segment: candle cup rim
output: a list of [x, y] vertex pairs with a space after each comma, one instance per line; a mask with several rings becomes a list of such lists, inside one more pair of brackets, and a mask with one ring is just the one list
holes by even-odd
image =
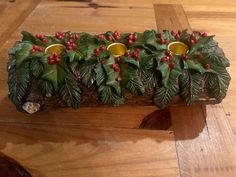
[[[107, 50], [110, 52], [112, 51], [109, 50], [112, 46], [119, 45], [123, 47], [125, 52], [124, 53], [128, 50], [126, 45], [122, 43], [118, 42], [113, 42], [115, 43], [112, 43], [107, 46]], [[113, 56], [118, 57], [123, 55], [125, 54], [118, 54], [116, 55], [112, 54]]]
[[[45, 51], [46, 54], [50, 54], [48, 51], [49, 49], [56, 46], [62, 48], [62, 49], [66, 49], [66, 47], [62, 44], [52, 44], [48, 46], [47, 46], [44, 51]], [[59, 54], [60, 54], [60, 53], [59, 52]]]
[[176, 53], [172, 51], [171, 51], [170, 46], [174, 44], [180, 44], [186, 48], [187, 49], [185, 53], [186, 55], [189, 51], [189, 49], [188, 45], [185, 44], [185, 43], [178, 41], [173, 41], [175, 42], [170, 42], [167, 47], [170, 52], [174, 53], [176, 55], [183, 55], [181, 54]]

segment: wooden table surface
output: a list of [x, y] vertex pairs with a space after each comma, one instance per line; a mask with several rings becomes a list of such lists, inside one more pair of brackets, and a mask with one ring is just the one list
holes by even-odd
[[[236, 1], [232, 0], [223, 1], [197, 0], [155, 0], [118, 0], [114, 1], [104, 0], [83, 0], [79, 1], [71, 0], [0, 0], [0, 86], [0, 151], [18, 161], [35, 177], [180, 177], [236, 177], [236, 103], [234, 104], [236, 97], [236, 63], [234, 59], [236, 55]], [[232, 79], [227, 97], [221, 104], [204, 106], [194, 105], [190, 107], [180, 106], [171, 108], [172, 130], [150, 130], [138, 129], [141, 120], [157, 108], [151, 106], [141, 107], [124, 106], [112, 108], [103, 107], [91, 108], [81, 108], [77, 110], [65, 109], [60, 109], [43, 112], [33, 115], [29, 115], [17, 112], [7, 97], [7, 75], [6, 71], [7, 51], [15, 42], [21, 38], [20, 31], [27, 30], [35, 33], [39, 32], [53, 35], [57, 31], [85, 31], [91, 33], [98, 33], [110, 30], [117, 30], [124, 32], [142, 31], [157, 28], [187, 28], [194, 30], [206, 31], [207, 33], [216, 35], [216, 39], [224, 50], [231, 63], [230, 71]]]

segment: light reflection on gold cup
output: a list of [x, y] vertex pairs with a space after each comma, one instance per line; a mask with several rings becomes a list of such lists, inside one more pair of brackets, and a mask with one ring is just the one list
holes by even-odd
[[127, 50], [126, 44], [125, 46], [123, 43], [114, 43], [110, 44], [107, 48], [107, 49], [114, 57], [118, 57], [124, 55]]
[[60, 44], [53, 44], [49, 46], [45, 49], [45, 53], [47, 54], [51, 54], [50, 55], [54, 53], [60, 54], [66, 49], [64, 45]]
[[183, 55], [188, 53], [189, 49], [187, 45], [182, 42], [171, 42], [170, 44], [169, 42], [168, 49], [168, 50], [172, 52], [173, 54], [178, 55]]

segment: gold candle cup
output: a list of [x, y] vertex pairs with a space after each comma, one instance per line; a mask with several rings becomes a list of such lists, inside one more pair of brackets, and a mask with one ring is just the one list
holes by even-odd
[[124, 55], [127, 50], [126, 44], [125, 46], [123, 43], [114, 43], [110, 44], [107, 48], [107, 49], [114, 57], [118, 57]]
[[178, 55], [184, 55], [188, 53], [189, 49], [187, 45], [182, 42], [171, 42], [170, 44], [169, 42], [168, 49], [168, 50], [172, 52], [173, 54]]
[[60, 54], [66, 49], [64, 45], [60, 44], [53, 44], [49, 46], [45, 49], [45, 53], [47, 54], [51, 54], [50, 55], [54, 53]]

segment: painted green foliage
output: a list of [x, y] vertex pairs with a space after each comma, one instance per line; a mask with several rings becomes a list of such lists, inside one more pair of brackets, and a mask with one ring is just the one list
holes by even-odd
[[[168, 106], [172, 99], [179, 93], [187, 105], [191, 105], [198, 97], [201, 90], [205, 89], [209, 95], [220, 102], [225, 97], [229, 83], [230, 77], [226, 69], [229, 65], [229, 61], [213, 39], [214, 36], [207, 36], [206, 33], [194, 32], [190, 34], [186, 31], [163, 31], [147, 30], [143, 33], [122, 33], [109, 31], [103, 34], [93, 35], [86, 33], [57, 32], [54, 36], [46, 36], [42, 34], [33, 35], [24, 31], [22, 32], [23, 40], [15, 44], [9, 51], [10, 60], [8, 64], [9, 86], [9, 97], [20, 110], [32, 80], [36, 81], [44, 97], [50, 97], [55, 94], [59, 95], [66, 105], [75, 108], [79, 107], [83, 94], [80, 90], [80, 85], [82, 84], [89, 88], [96, 87], [102, 102], [108, 105], [118, 105], [124, 103], [124, 90], [128, 90], [132, 93], [138, 95], [143, 95], [148, 92], [154, 92], [154, 97], [153, 102], [160, 108]], [[179, 41], [185, 43], [189, 49], [188, 54], [180, 56], [168, 51], [168, 44], [175, 41]], [[119, 42], [125, 44], [128, 49], [125, 54], [119, 57], [115, 57], [107, 50], [107, 46], [115, 42]], [[62, 44], [66, 48], [60, 53], [45, 53], [45, 49], [52, 44]]]

